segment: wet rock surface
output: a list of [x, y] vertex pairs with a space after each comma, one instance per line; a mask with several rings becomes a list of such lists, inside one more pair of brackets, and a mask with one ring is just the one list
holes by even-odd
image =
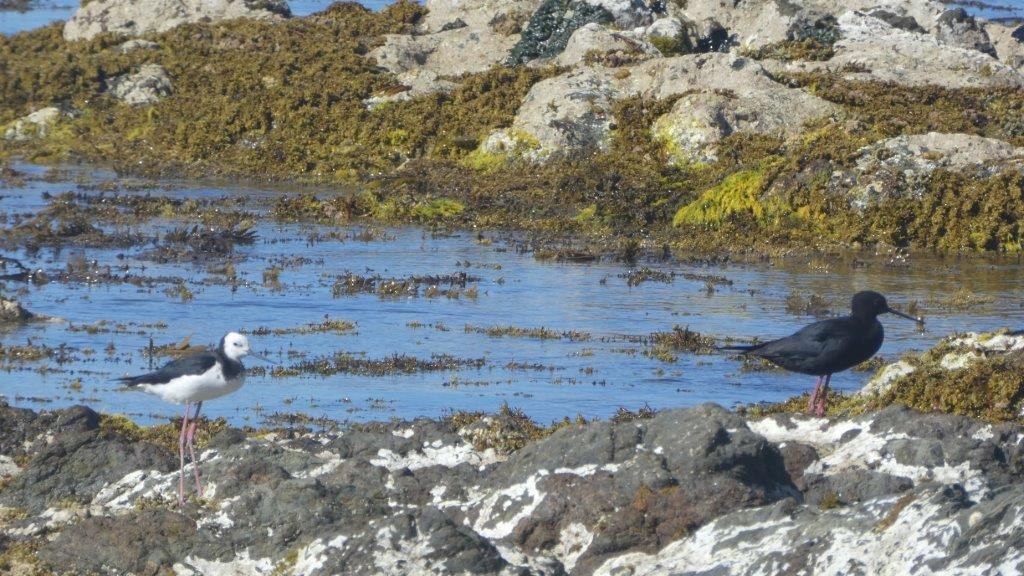
[[30, 550], [37, 569], [102, 574], [579, 574], [750, 573], [784, 565], [818, 573], [873, 573], [908, 570], [926, 560], [932, 570], [983, 570], [995, 559], [1008, 570], [1024, 568], [1024, 529], [1014, 518], [1024, 502], [1024, 429], [1014, 424], [988, 424], [965, 417], [919, 413], [897, 406], [855, 417], [829, 420], [784, 413], [753, 421], [714, 405], [667, 411], [645, 420], [568, 424], [508, 455], [483, 448], [470, 429], [455, 429], [454, 420], [373, 423], [327, 433], [246, 433], [231, 428], [214, 437], [203, 450], [200, 466], [207, 483], [207, 497], [177, 508], [175, 461], [168, 448], [125, 437], [101, 425], [102, 417], [85, 407], [39, 413], [0, 405], [0, 560], [11, 546]]

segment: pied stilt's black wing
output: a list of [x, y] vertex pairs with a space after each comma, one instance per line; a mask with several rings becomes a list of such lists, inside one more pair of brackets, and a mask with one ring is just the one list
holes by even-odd
[[158, 370], [143, 375], [122, 377], [117, 379], [129, 386], [135, 386], [143, 384], [162, 384], [182, 376], [203, 374], [217, 363], [217, 355], [210, 350], [171, 361]]

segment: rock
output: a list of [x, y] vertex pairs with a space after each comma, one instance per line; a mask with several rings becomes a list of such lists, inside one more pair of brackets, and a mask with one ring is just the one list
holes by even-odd
[[933, 171], [939, 169], [955, 171], [974, 170], [982, 177], [992, 175], [1008, 169], [1024, 169], [1024, 150], [1003, 141], [966, 134], [931, 133], [896, 137], [872, 144], [859, 151], [856, 166], [851, 173], [837, 173], [833, 175], [834, 187], [845, 189], [853, 207], [860, 210], [892, 196], [916, 198], [922, 194], [924, 186]]
[[[799, 573], [911, 573], [925, 565], [934, 572], [980, 572], [998, 564], [1010, 572], [1023, 568], [1024, 528], [1017, 517], [1024, 504], [1024, 428], [1015, 424], [992, 424], [940, 413], [923, 414], [897, 406], [858, 416], [831, 420], [799, 414], [778, 414], [753, 422], [713, 404], [662, 412], [647, 420], [570, 424], [503, 457], [474, 449], [463, 434], [476, 440], [492, 426], [482, 418], [456, 432], [448, 420], [358, 424], [337, 432], [249, 436], [234, 428], [221, 433], [200, 455], [208, 498], [178, 509], [176, 461], [163, 448], [152, 458], [145, 455], [153, 446], [99, 430], [100, 415], [84, 407], [37, 413], [0, 404], [0, 475], [0, 503], [9, 507], [0, 526], [0, 543], [35, 549], [39, 570], [103, 574], [283, 574], [475, 574], [501, 576], [552, 576], [572, 574], [729, 574], [778, 573], [780, 565]], [[1014, 334], [1002, 334], [998, 346], [1014, 348]]]
[[791, 2], [756, 1], [736, 3], [688, 2], [682, 10], [681, 15], [694, 22], [713, 22], [715, 27], [725, 32], [732, 44], [737, 44], [754, 49], [788, 39], [790, 32], [801, 18], [804, 10]]
[[1013, 521], [1016, 509], [1024, 503], [1024, 490], [1019, 484], [988, 501], [972, 505], [957, 486], [925, 486], [897, 497], [826, 510], [804, 507], [795, 510], [789, 502], [729, 514], [654, 553], [633, 553], [610, 559], [592, 573], [596, 576], [614, 576], [624, 574], [772, 574], [785, 567], [787, 573], [840, 574], [910, 574], [925, 566], [932, 573], [985, 573], [998, 564], [1013, 573], [1024, 569], [1024, 556], [1010, 551], [1024, 541], [1024, 526]]
[[55, 540], [40, 551], [39, 556], [42, 561], [52, 566], [76, 567], [80, 573], [105, 574], [158, 574], [169, 567], [191, 547], [196, 536], [196, 524], [185, 515], [167, 510], [156, 509], [137, 512], [121, 518], [103, 517], [92, 517], [65, 529]]
[[967, 333], [949, 336], [941, 340], [933, 349], [941, 352], [937, 356], [932, 350], [921, 354], [913, 362], [902, 359], [881, 368], [858, 393], [867, 396], [885, 394], [904, 377], [913, 373], [922, 365], [937, 364], [942, 370], [961, 370], [981, 359], [1004, 355], [1024, 350], [1024, 334], [1003, 332], [985, 333]]
[[373, 57], [382, 68], [394, 73], [413, 72], [417, 74], [432, 73], [434, 77], [441, 76], [453, 77], [468, 73], [482, 72], [506, 58], [516, 41], [515, 36], [504, 36], [495, 33], [488, 28], [467, 27], [418, 36], [391, 34], [386, 35], [384, 44], [369, 52], [368, 56]]
[[[81, 430], [71, 429], [55, 435], [35, 456], [0, 496], [0, 502], [38, 513], [51, 505], [71, 501], [86, 505], [108, 483], [119, 479], [129, 472], [142, 468], [169, 471], [173, 465], [173, 458], [168, 451], [147, 443], [134, 443], [120, 438], [110, 439], [102, 437], [95, 428], [96, 424], [89, 423]], [[91, 418], [95, 413], [85, 415]]]
[[673, 160], [677, 162], [712, 162], [717, 159], [716, 144], [723, 138], [734, 133], [781, 135], [793, 135], [801, 132], [805, 123], [836, 113], [837, 109], [827, 102], [796, 90], [779, 89], [750, 91], [740, 96], [732, 92], [710, 92], [704, 91], [688, 94], [676, 101], [670, 112], [658, 118], [652, 126], [653, 136], [665, 143]]
[[103, 33], [114, 33], [134, 37], [166, 31], [186, 23], [219, 21], [240, 18], [250, 18], [260, 20], [271, 20], [290, 16], [290, 10], [284, 0], [94, 0], [81, 6], [64, 26], [63, 35], [66, 41], [87, 40]]
[[558, 55], [563, 51], [572, 35], [579, 28], [589, 23], [607, 24], [613, 21], [613, 15], [601, 6], [588, 3], [582, 0], [571, 0], [567, 3], [560, 0], [545, 0], [533, 14], [507, 59], [505, 63], [512, 66], [520, 65], [539, 58], [550, 58]]
[[680, 19], [673, 17], [663, 17], [653, 21], [646, 29], [644, 33], [648, 36], [657, 36], [665, 38], [674, 38], [685, 32], [685, 27]]
[[0, 297], [0, 325], [8, 323], [21, 323], [33, 319], [36, 315], [23, 308], [20, 303], [15, 300]]
[[1015, 28], [998, 22], [985, 22], [984, 26], [986, 33], [991, 40], [997, 56], [1001, 62], [1015, 69], [1020, 73], [1024, 74], [1024, 24]]
[[839, 16], [838, 23], [843, 37], [833, 45], [834, 56], [825, 62], [795, 62], [783, 67], [790, 72], [799, 71], [826, 70], [842, 74], [848, 79], [895, 83], [906, 86], [938, 85], [948, 88], [997, 88], [1024, 87], [1024, 77], [1011, 67], [976, 49], [950, 44], [933, 35], [910, 32], [896, 27], [882, 19], [862, 12], [850, 11]]
[[892, 11], [881, 9], [867, 11], [868, 15], [881, 20], [893, 27], [906, 31], [925, 34], [928, 31], [921, 27], [917, 20], [912, 16], [903, 14], [897, 14]]
[[108, 92], [116, 98], [130, 105], [148, 105], [156, 103], [171, 93], [171, 82], [162, 66], [155, 64], [144, 64], [137, 73], [121, 75], [111, 78], [108, 82]]
[[461, 21], [464, 26], [480, 30], [489, 28], [500, 34], [502, 30], [507, 30], [525, 22], [540, 4], [542, 0], [426, 0], [425, 5], [427, 12], [421, 25], [421, 31], [428, 34], [456, 28], [453, 24]]
[[954, 8], [946, 11], [937, 18], [934, 35], [940, 42], [975, 50], [988, 54], [993, 57], [997, 57], [996, 52], [984, 28], [962, 8]]
[[139, 39], [133, 39], [124, 42], [115, 48], [116, 51], [122, 54], [126, 54], [138, 50], [147, 50], [159, 48], [159, 44], [151, 41]]
[[[749, 99], [754, 103], [747, 108], [762, 115], [751, 121], [743, 120], [743, 112], [738, 112], [732, 130], [762, 129], [767, 131], [784, 124], [798, 124], [809, 115], [807, 111], [830, 111], [830, 105], [807, 93], [777, 84], [755, 61], [724, 54], [703, 54], [654, 59], [625, 68], [581, 67], [562, 75], [539, 82], [531, 88], [519, 110], [511, 128], [503, 130], [497, 140], [510, 140], [513, 144], [506, 149], [527, 150], [522, 156], [536, 160], [543, 160], [554, 155], [581, 156], [606, 147], [613, 121], [612, 108], [616, 100], [637, 96], [654, 99], [662, 99], [696, 90], [712, 93], [717, 92], [737, 96], [736, 108], [743, 109], [742, 99]], [[678, 142], [680, 155], [686, 154], [691, 141], [693, 150], [704, 150], [713, 145], [714, 130], [699, 126], [699, 134], [691, 135], [685, 127], [668, 119], [662, 123], [662, 136], [671, 142]], [[771, 99], [785, 104], [770, 104]]]
[[629, 29], [649, 25], [653, 19], [652, 10], [641, 0], [584, 0], [587, 4], [599, 7], [608, 12], [612, 17], [614, 25], [623, 29]]
[[476, 532], [520, 553], [559, 562], [567, 570], [586, 573], [607, 556], [668, 541], [673, 534], [685, 533], [731, 508], [761, 505], [798, 494], [785, 471], [779, 452], [748, 431], [740, 418], [714, 405], [704, 405], [692, 409], [667, 411], [648, 421], [613, 424], [605, 422], [563, 429], [545, 440], [529, 445], [495, 467], [483, 497], [469, 502], [465, 517]]
[[400, 85], [395, 89], [366, 99], [362, 102], [366, 107], [371, 108], [386, 103], [405, 101], [417, 97], [433, 93], [449, 93], [458, 85], [454, 82], [444, 79], [436, 72], [425, 69], [414, 69], [401, 72], [395, 75]]
[[555, 65], [568, 67], [584, 63], [608, 63], [613, 62], [632, 63], [660, 56], [659, 50], [643, 38], [635, 38], [626, 33], [612, 32], [600, 24], [588, 23], [575, 31], [569, 40], [564, 50], [554, 60]]
[[23, 141], [35, 138], [45, 138], [50, 132], [53, 127], [66, 113], [62, 108], [55, 106], [49, 106], [35, 111], [10, 123], [4, 132], [4, 139], [12, 141]]
[[855, 500], [867, 500], [895, 495], [911, 487], [933, 482], [962, 485], [972, 501], [978, 501], [1016, 481], [1014, 476], [1024, 463], [1024, 451], [1015, 443], [1022, 429], [1013, 425], [994, 426], [964, 417], [942, 414], [919, 414], [900, 406], [893, 406], [875, 413], [837, 422], [800, 415], [777, 415], [750, 424], [750, 429], [774, 443], [796, 441], [812, 445], [823, 457], [807, 466], [802, 477], [811, 491], [816, 486], [835, 489], [840, 486], [856, 495]]

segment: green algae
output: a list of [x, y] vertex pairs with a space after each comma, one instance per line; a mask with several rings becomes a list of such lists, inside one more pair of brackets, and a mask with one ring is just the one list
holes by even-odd
[[732, 174], [716, 186], [706, 191], [694, 201], [680, 208], [673, 218], [673, 225], [678, 227], [685, 225], [705, 227], [713, 227], [736, 215], [750, 215], [759, 223], [767, 222], [776, 216], [776, 210], [762, 202], [760, 196], [766, 182], [766, 175], [760, 171], [745, 170]]

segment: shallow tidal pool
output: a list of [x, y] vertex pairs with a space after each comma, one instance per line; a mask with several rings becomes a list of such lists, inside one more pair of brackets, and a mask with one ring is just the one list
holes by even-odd
[[[485, 231], [434, 232], [420, 228], [286, 224], [267, 217], [267, 208], [285, 189], [172, 182], [137, 187], [104, 173], [77, 169], [50, 178], [43, 167], [17, 165], [27, 176], [20, 187], [0, 187], [0, 216], [8, 230], [31, 218], [62, 193], [74, 191], [83, 202], [128, 195], [197, 199], [253, 214], [253, 243], [236, 243], [226, 254], [167, 257], [168, 237], [196, 221], [165, 217], [101, 228], [139, 240], [129, 245], [52, 247], [8, 240], [0, 254], [46, 273], [48, 283], [5, 281], [2, 294], [19, 299], [30, 311], [55, 318], [1, 331], [2, 345], [47, 350], [38, 361], [6, 357], [0, 365], [0, 394], [15, 405], [39, 409], [82, 403], [102, 412], [127, 414], [142, 423], [161, 422], [180, 410], [144, 393], [121, 390], [114, 377], [149, 370], [149, 345], [213, 344], [228, 330], [246, 331], [254, 348], [274, 361], [245, 360], [255, 371], [240, 392], [204, 404], [204, 414], [250, 425], [282, 423], [281, 414], [297, 413], [339, 421], [439, 416], [453, 410], [494, 410], [505, 402], [543, 423], [567, 416], [608, 417], [621, 408], [668, 408], [714, 401], [723, 405], [781, 400], [812, 388], [815, 378], [743, 365], [735, 356], [721, 353], [655, 352], [649, 335], [685, 327], [718, 340], [780, 337], [817, 318], [805, 310], [817, 307], [819, 316], [846, 314], [850, 295], [861, 288], [881, 291], [901, 310], [913, 302], [928, 321], [925, 330], [895, 316], [882, 317], [887, 336], [880, 355], [889, 360], [910, 349], [925, 350], [952, 331], [1022, 327], [1024, 267], [1017, 258], [935, 258], [897, 254], [852, 257], [796, 257], [763, 263], [714, 263], [667, 261], [569, 263], [539, 258], [513, 236]], [[874, 370], [845, 372], [833, 378], [833, 386], [845, 391], [861, 387]], [[630, 271], [649, 269], [643, 282]], [[152, 361], [157, 366], [171, 357], [158, 354]], [[3, 274], [19, 270], [9, 263]]]

